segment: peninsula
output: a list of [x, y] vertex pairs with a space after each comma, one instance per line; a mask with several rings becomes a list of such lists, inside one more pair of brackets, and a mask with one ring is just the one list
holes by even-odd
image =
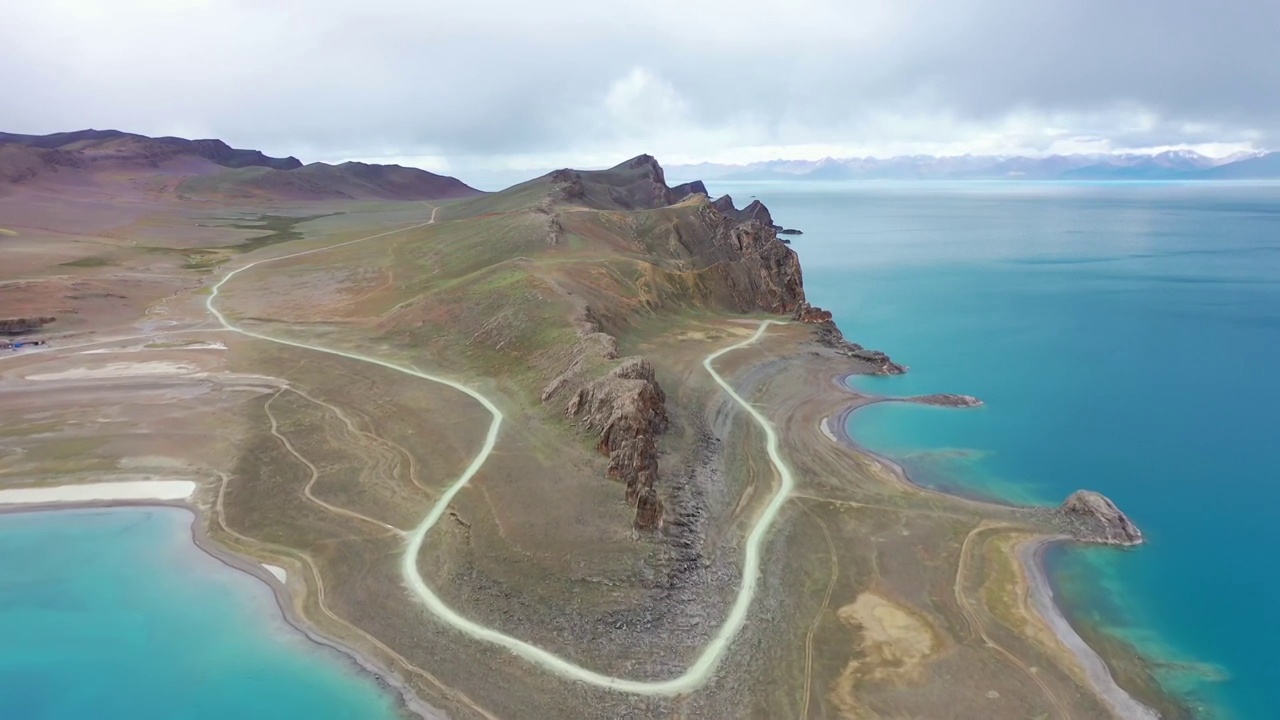
[[[319, 642], [341, 648], [402, 695], [405, 716], [465, 718], [773, 717], [1176, 717], [1179, 713], [1124, 648], [1089, 648], [1056, 611], [1037, 556], [1046, 541], [1139, 544], [1141, 532], [1105, 496], [1082, 490], [1057, 509], [1013, 507], [955, 497], [916, 486], [892, 463], [856, 446], [838, 418], [871, 401], [839, 381], [850, 373], [897, 374], [908, 368], [846, 339], [829, 314], [807, 300], [800, 263], [763, 204], [710, 198], [701, 182], [671, 188], [658, 161], [644, 154], [604, 171], [559, 170], [493, 194], [411, 167], [305, 164], [219, 143], [86, 130], [46, 137], [0, 135], [0, 246], [19, 260], [0, 277], [0, 317], [40, 319], [11, 325], [12, 337], [44, 341], [0, 356], [0, 513], [50, 505], [181, 503], [193, 508], [202, 545], [273, 584], [287, 614]], [[901, 400], [963, 408], [981, 404], [975, 397], [941, 394]]]

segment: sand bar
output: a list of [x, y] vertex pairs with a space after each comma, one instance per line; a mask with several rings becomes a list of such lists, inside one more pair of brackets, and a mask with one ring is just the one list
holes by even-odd
[[93, 483], [59, 486], [0, 489], [0, 505], [35, 505], [94, 502], [122, 502], [148, 500], [175, 501], [189, 498], [196, 491], [197, 483], [189, 480], [148, 480]]

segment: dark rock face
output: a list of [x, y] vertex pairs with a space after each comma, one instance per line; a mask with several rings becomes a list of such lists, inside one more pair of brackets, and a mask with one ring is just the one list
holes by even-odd
[[709, 196], [709, 192], [702, 181], [694, 181], [676, 186], [671, 189], [672, 194], [675, 196], [675, 200], [678, 202], [694, 194], [700, 194]]
[[1077, 538], [1086, 541], [1125, 546], [1137, 545], [1143, 543], [1143, 535], [1133, 522], [1109, 499], [1097, 492], [1081, 490], [1072, 494], [1057, 511]]
[[743, 209], [740, 213], [740, 218], [744, 220], [753, 220], [776, 231], [782, 228], [775, 224], [768, 209], [763, 203], [758, 200], [754, 200]]
[[738, 308], [745, 311], [758, 309], [777, 314], [791, 313], [804, 302], [803, 280], [798, 256], [778, 240], [772, 229], [755, 221], [731, 223], [715, 236], [714, 241], [728, 249], [734, 258], [729, 287], [736, 290]]
[[628, 357], [607, 374], [582, 387], [567, 404], [566, 415], [579, 419], [579, 425], [598, 434], [597, 449], [610, 458], [607, 475], [625, 483], [627, 501], [636, 506], [635, 527], [640, 530], [656, 530], [662, 525], [663, 505], [656, 492], [658, 457], [656, 438], [666, 431], [669, 420], [665, 406], [665, 394], [656, 381], [652, 365], [644, 358]]
[[775, 223], [768, 208], [759, 200], [754, 200], [741, 210], [737, 209], [731, 196], [725, 195], [714, 200], [712, 204], [715, 209], [725, 216], [740, 222], [755, 221], [779, 234], [790, 235], [797, 235], [802, 234], [799, 230], [785, 229]]
[[732, 197], [728, 195], [724, 195], [712, 201], [712, 206], [723, 215], [732, 219], [738, 220], [738, 211], [735, 206]]

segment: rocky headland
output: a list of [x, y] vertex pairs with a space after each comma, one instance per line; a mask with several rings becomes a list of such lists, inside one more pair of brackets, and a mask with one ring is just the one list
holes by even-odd
[[[674, 239], [664, 246], [650, 246], [657, 283], [680, 283], [681, 296], [672, 300], [658, 296], [649, 301], [655, 310], [676, 302], [736, 313], [762, 312], [791, 316], [793, 320], [811, 326], [814, 343], [850, 360], [850, 372], [898, 374], [906, 371], [884, 353], [846, 341], [828, 312], [812, 306], [806, 301], [799, 258], [782, 240], [768, 208], [757, 199], [739, 210], [729, 195], [710, 201], [705, 184], [698, 180], [668, 188], [662, 167], [652, 156], [642, 155], [605, 171], [556, 170], [544, 178], [552, 187], [536, 210], [547, 216], [548, 242], [554, 244], [581, 219], [571, 208], [639, 211], [660, 219]], [[635, 527], [639, 530], [660, 530], [667, 510], [659, 494], [659, 437], [667, 428], [665, 394], [644, 357], [627, 357], [602, 376], [592, 378], [584, 372], [590, 358], [616, 360], [616, 341], [608, 329], [612, 324], [626, 322], [609, 298], [593, 302], [583, 301], [576, 323], [580, 340], [566, 367], [541, 391], [543, 403], [568, 396], [565, 412], [581, 430], [594, 434], [597, 449], [609, 458], [607, 476], [625, 484], [625, 498], [635, 509]]]
[[1080, 541], [1122, 546], [1135, 546], [1144, 542], [1143, 535], [1136, 525], [1108, 498], [1094, 491], [1080, 490], [1072, 494], [1060, 507], [1053, 511], [1066, 532]]

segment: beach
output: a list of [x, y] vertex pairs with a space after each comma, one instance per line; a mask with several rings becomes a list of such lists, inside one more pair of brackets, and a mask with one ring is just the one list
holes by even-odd
[[1103, 660], [1077, 633], [1064, 616], [1054, 600], [1054, 594], [1043, 565], [1042, 557], [1045, 547], [1050, 543], [1070, 540], [1062, 537], [1039, 537], [1020, 544], [1017, 551], [1018, 559], [1028, 583], [1030, 605], [1047, 624], [1057, 638], [1078, 660], [1092, 689], [1120, 718], [1140, 720], [1157, 720], [1160, 715], [1138, 701], [1117, 685]]

